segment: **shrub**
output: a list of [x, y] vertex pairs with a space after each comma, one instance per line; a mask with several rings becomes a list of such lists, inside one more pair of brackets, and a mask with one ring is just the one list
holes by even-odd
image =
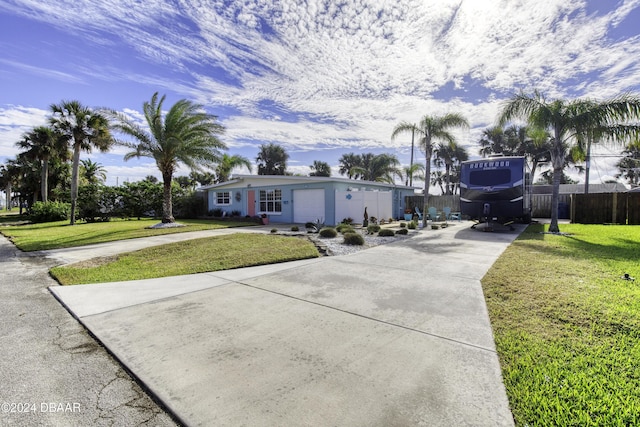
[[404, 228], [408, 225], [404, 222], [401, 222], [400, 225], [401, 228]]
[[70, 204], [56, 201], [49, 201], [47, 202], [36, 202], [32, 205], [31, 210], [30, 219], [35, 223], [51, 222], [56, 221], [61, 221], [69, 219], [70, 211]]
[[367, 226], [367, 233], [370, 234], [374, 234], [380, 231], [381, 227], [379, 225], [375, 224], [371, 224]]
[[337, 231], [343, 234], [351, 232], [351, 233], [355, 232], [355, 230], [351, 225], [342, 223], [344, 224], [339, 224], [336, 228]]
[[400, 235], [407, 235], [408, 233], [408, 229], [406, 228], [402, 228], [398, 230], [397, 230], [395, 234]]
[[417, 222], [415, 221], [411, 221], [408, 225], [408, 229], [412, 229], [412, 230], [417, 228]]
[[343, 224], [347, 224], [348, 225], [352, 224], [353, 220], [353, 218], [349, 217], [348, 218], [344, 218], [342, 221]]
[[395, 235], [394, 231], [390, 229], [382, 229], [378, 232], [378, 236], [385, 237], [391, 237]]
[[231, 213], [231, 216], [234, 217], [240, 217], [241, 215], [241, 211], [237, 210], [233, 210]]
[[216, 218], [220, 218], [222, 217], [224, 212], [223, 209], [219, 208], [216, 208], [209, 210], [208, 215], [213, 217]]
[[349, 232], [351, 233], [345, 233], [344, 235], [344, 239], [343, 243], [349, 245], [364, 245], [364, 238], [361, 234], [353, 232]]
[[325, 227], [321, 229], [320, 228], [319, 235], [322, 237], [328, 238], [332, 238], [336, 237], [338, 233], [337, 233], [336, 229], [335, 229], [331, 227]]
[[299, 231], [299, 227], [297, 226], [292, 226], [291, 229], [292, 232], [297, 232]]
[[278, 229], [274, 228], [270, 230], [271, 233], [274, 234], [272, 233], [277, 233], [278, 231]]

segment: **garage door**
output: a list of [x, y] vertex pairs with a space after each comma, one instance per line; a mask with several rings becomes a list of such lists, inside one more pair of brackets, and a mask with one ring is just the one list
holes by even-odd
[[320, 218], [323, 222], [325, 219], [325, 189], [307, 189], [303, 190], [293, 190], [293, 217], [294, 223], [299, 223], [314, 222]]

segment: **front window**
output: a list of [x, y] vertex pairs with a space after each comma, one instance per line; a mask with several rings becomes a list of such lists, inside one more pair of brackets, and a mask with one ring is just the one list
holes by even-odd
[[227, 192], [216, 192], [216, 204], [219, 205], [228, 205], [231, 203], [231, 199], [230, 192], [226, 191]]
[[487, 169], [485, 170], [474, 170], [470, 172], [470, 184], [474, 186], [495, 186], [507, 184], [511, 182], [511, 169]]
[[280, 189], [274, 189], [272, 190], [260, 190], [259, 195], [259, 208], [260, 212], [269, 213], [282, 213], [282, 194]]

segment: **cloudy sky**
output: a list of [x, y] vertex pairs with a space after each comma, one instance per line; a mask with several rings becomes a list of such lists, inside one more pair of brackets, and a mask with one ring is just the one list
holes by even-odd
[[[457, 112], [466, 116], [473, 128], [455, 135], [475, 158], [481, 131], [493, 124], [502, 102], [518, 91], [540, 90], [549, 98], [589, 97], [603, 99], [628, 91], [640, 92], [640, 0], [255, 0], [109, 0], [0, 0], [0, 164], [18, 153], [15, 143], [25, 131], [46, 123], [50, 104], [73, 99], [89, 106], [112, 108], [134, 114], [156, 91], [167, 95], [166, 107], [183, 97], [204, 105], [227, 128], [223, 138], [232, 154], [240, 154], [254, 161], [260, 144], [273, 142], [283, 145], [290, 154], [289, 170], [306, 174], [314, 160], [327, 161], [336, 171], [340, 155], [350, 152], [394, 153], [404, 165], [409, 163], [410, 136], [390, 140], [393, 127], [401, 121], [417, 122], [422, 116]], [[124, 162], [122, 147], [107, 154], [89, 155], [107, 168], [109, 185], [158, 173], [150, 159]], [[603, 147], [592, 164], [591, 183], [613, 174], [619, 148]]]

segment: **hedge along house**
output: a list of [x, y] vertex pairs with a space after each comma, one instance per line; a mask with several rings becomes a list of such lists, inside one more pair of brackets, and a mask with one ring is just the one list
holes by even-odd
[[208, 210], [220, 209], [229, 215], [233, 212], [240, 212], [241, 216], [255, 217], [266, 214], [270, 222], [279, 223], [302, 223], [319, 221], [329, 225], [336, 225], [346, 218], [352, 218], [355, 223], [363, 223], [365, 206], [368, 216], [386, 219], [403, 217], [405, 196], [414, 196], [415, 188], [378, 182], [362, 181], [343, 178], [263, 175], [237, 175], [230, 181], [202, 187], [198, 190], [206, 192]]

